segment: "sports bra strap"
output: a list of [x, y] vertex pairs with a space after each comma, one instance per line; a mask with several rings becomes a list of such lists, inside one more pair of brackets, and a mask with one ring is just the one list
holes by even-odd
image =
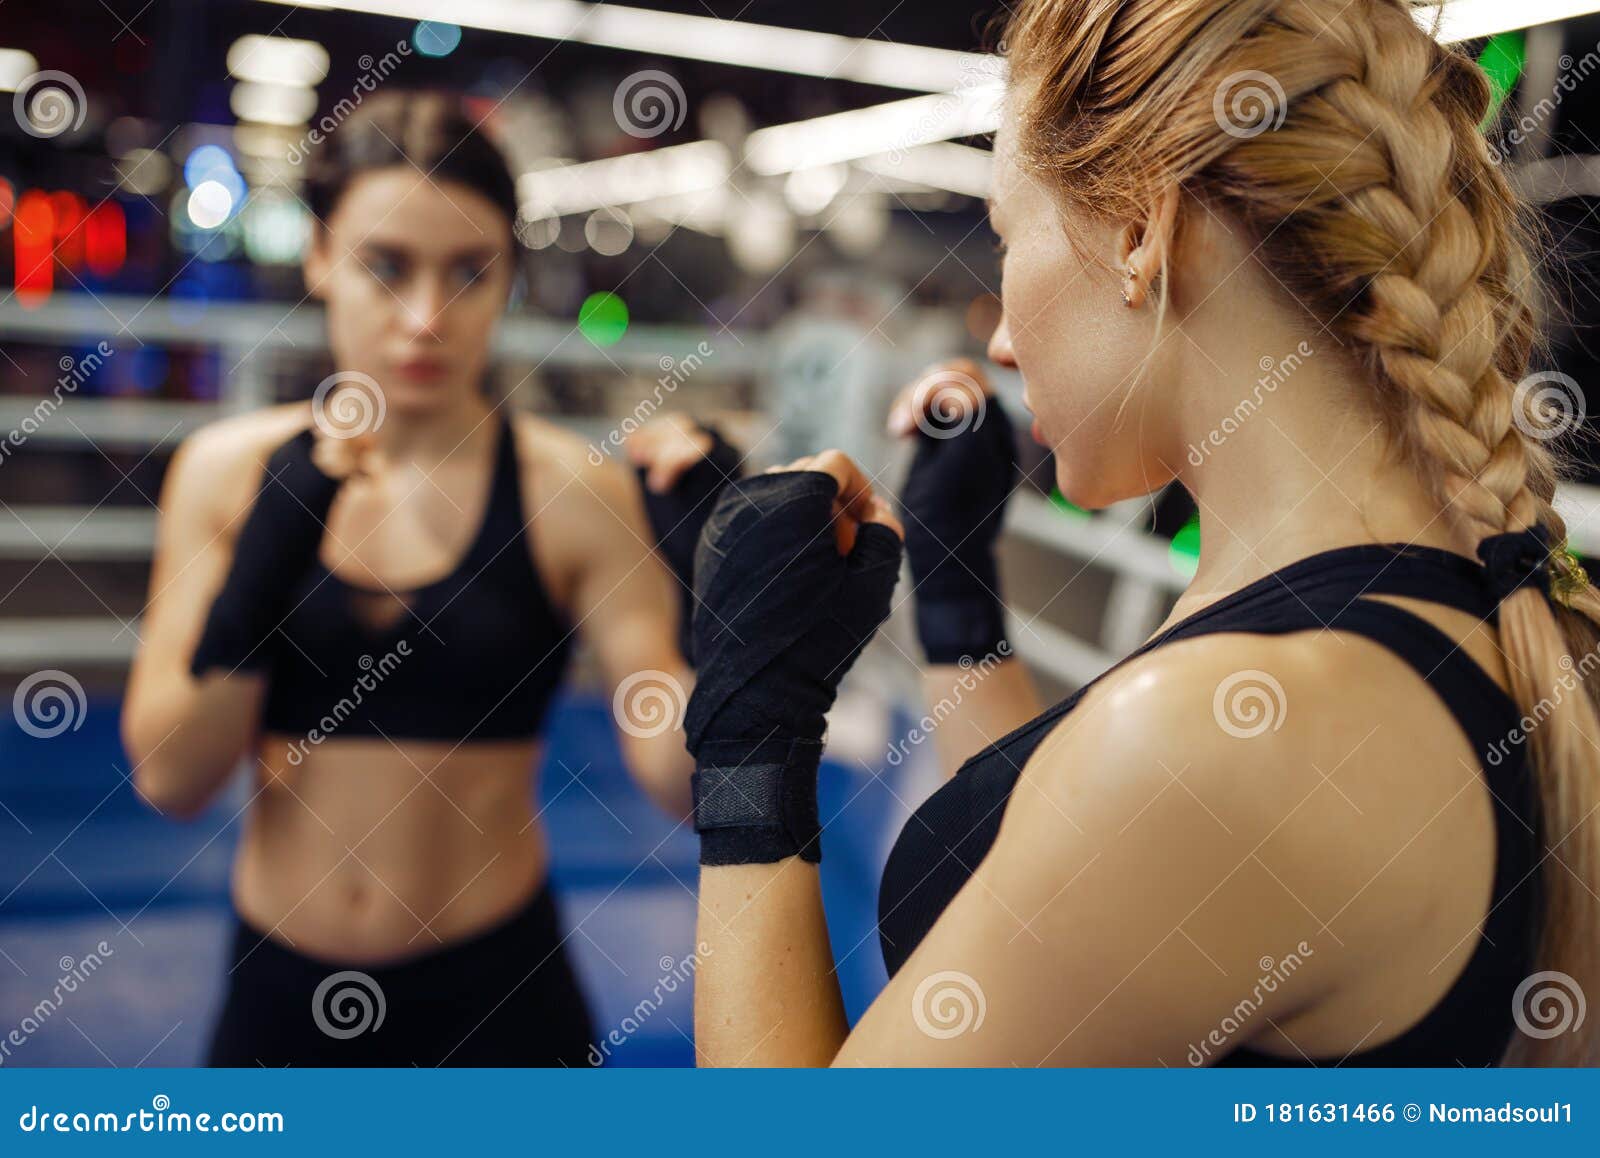
[[1497, 621], [1497, 604], [1477, 563], [1444, 549], [1398, 544], [1374, 544], [1340, 548], [1298, 561], [1183, 620], [1141, 651], [1178, 639], [1225, 632], [1278, 635], [1310, 630], [1349, 631], [1369, 639], [1403, 659], [1437, 692], [1467, 736], [1487, 769], [1506, 761], [1522, 714], [1513, 700], [1458, 642], [1414, 612], [1370, 596], [1408, 597], [1449, 606], [1492, 624]]
[[513, 417], [508, 409], [502, 407], [493, 418], [500, 426], [491, 481], [488, 508], [483, 517], [481, 532], [474, 543], [462, 568], [463, 574], [474, 575], [518, 541], [524, 533], [519, 468], [516, 450]]
[[1328, 625], [1331, 630], [1352, 632], [1373, 641], [1403, 660], [1436, 691], [1464, 732], [1486, 768], [1502, 764], [1508, 746], [1520, 734], [1516, 730], [1521, 715], [1515, 703], [1503, 689], [1461, 645], [1427, 620], [1408, 610], [1379, 600], [1357, 598], [1329, 614]]
[[1491, 623], [1497, 622], [1498, 604], [1485, 581], [1483, 568], [1476, 562], [1449, 551], [1427, 546], [1398, 544], [1376, 544], [1342, 548], [1306, 559], [1276, 573], [1277, 578], [1303, 599], [1343, 590], [1345, 602], [1367, 595], [1386, 595], [1415, 598], [1446, 605]]

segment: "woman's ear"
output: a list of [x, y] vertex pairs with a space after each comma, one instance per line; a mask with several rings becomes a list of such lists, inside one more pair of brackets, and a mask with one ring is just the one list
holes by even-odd
[[302, 259], [302, 273], [308, 296], [322, 301], [324, 296], [323, 284], [332, 270], [331, 241], [327, 227], [314, 219]]
[[1124, 287], [1132, 299], [1131, 304], [1139, 304], [1164, 268], [1173, 251], [1181, 189], [1175, 181], [1167, 186], [1160, 193], [1147, 218], [1127, 226], [1120, 235], [1118, 258], [1120, 268], [1124, 271]]

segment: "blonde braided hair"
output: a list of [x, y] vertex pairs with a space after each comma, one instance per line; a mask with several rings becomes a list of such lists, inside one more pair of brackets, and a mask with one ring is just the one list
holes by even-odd
[[[1493, 95], [1479, 67], [1421, 30], [1404, 0], [1023, 0], [1004, 35], [1017, 92], [1019, 155], [1082, 211], [1114, 221], [1146, 218], [1159, 190], [1177, 181], [1186, 194], [1233, 214], [1260, 244], [1255, 257], [1365, 366], [1394, 447], [1432, 489], [1445, 516], [1475, 540], [1538, 526], [1563, 545], [1566, 528], [1552, 507], [1559, 463], [1542, 433], [1549, 419], [1518, 386], [1545, 337], [1536, 319], [1534, 263], [1545, 233], [1496, 164], [1479, 130]], [[1563, 607], [1556, 610], [1534, 586], [1519, 589], [1500, 604], [1500, 639], [1518, 707], [1541, 722], [1530, 734], [1544, 812], [1546, 905], [1540, 967], [1565, 972], [1585, 993], [1600, 997], [1600, 787], [1600, 687], [1550, 701], [1558, 684], [1571, 688], [1572, 655], [1593, 653], [1600, 636], [1600, 598], [1563, 551], [1551, 556]], [[1507, 1061], [1575, 1065], [1600, 1055], [1596, 1018], [1582, 1030], [1541, 1040], [1519, 1033]], [[1165, 315], [1167, 278], [1161, 276], [1158, 309]], [[1235, 121], [1239, 103], [1260, 117]]]

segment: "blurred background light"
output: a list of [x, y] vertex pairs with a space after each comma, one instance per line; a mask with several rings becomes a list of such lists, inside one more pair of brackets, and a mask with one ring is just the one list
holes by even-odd
[[613, 292], [601, 291], [589, 295], [580, 306], [578, 318], [578, 329], [589, 341], [598, 346], [604, 347], [613, 345], [623, 337], [629, 325], [629, 312], [624, 300]]
[[413, 31], [412, 42], [417, 51], [428, 57], [443, 57], [448, 55], [458, 47], [462, 38], [462, 30], [458, 25], [430, 20], [423, 20], [418, 23]]
[[330, 61], [328, 51], [319, 43], [308, 40], [250, 34], [239, 37], [228, 49], [226, 60], [228, 74], [241, 81], [302, 87], [313, 87], [323, 81], [328, 73]]

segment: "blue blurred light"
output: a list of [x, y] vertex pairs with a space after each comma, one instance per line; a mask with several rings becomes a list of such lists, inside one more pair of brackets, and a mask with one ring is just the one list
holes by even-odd
[[459, 45], [462, 35], [461, 27], [443, 22], [425, 20], [418, 23], [413, 34], [413, 43], [417, 50], [426, 56], [441, 57], [448, 55]]
[[157, 393], [165, 383], [169, 365], [168, 355], [164, 349], [152, 343], [134, 350], [130, 364], [132, 385], [139, 392], [149, 394]]
[[[217, 180], [232, 190], [228, 175], [239, 180], [232, 158], [226, 150], [216, 145], [209, 144], [196, 147], [184, 162], [183, 172], [186, 185], [192, 189], [209, 180]], [[239, 186], [242, 190], [242, 179]]]

